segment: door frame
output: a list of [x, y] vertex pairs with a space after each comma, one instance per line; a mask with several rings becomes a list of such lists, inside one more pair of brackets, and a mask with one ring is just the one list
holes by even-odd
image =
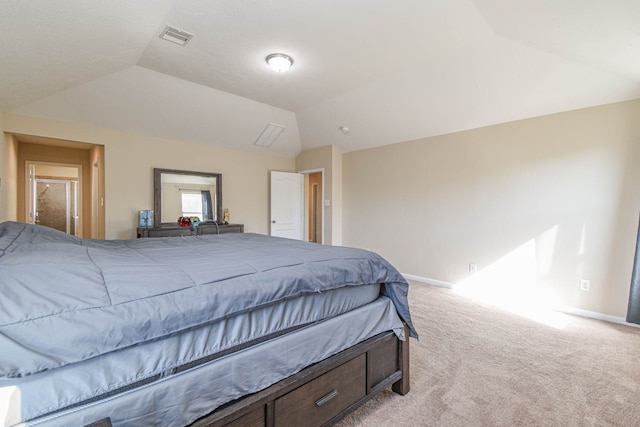
[[78, 220], [75, 225], [75, 232], [77, 237], [83, 237], [83, 176], [83, 169], [82, 164], [50, 162], [45, 161], [25, 160], [25, 218], [26, 222], [35, 224], [35, 214], [32, 209], [35, 204], [34, 199], [36, 196], [34, 189], [36, 176], [32, 176], [32, 169], [39, 165], [62, 167], [77, 169], [78, 173], [77, 184], [77, 204], [76, 209], [78, 213]]
[[325, 240], [325, 199], [325, 168], [318, 168], [316, 169], [312, 169], [299, 171], [298, 173], [305, 175], [304, 195], [303, 199], [304, 209], [303, 207], [304, 216], [304, 237], [305, 241], [309, 241], [309, 220], [310, 214], [308, 201], [310, 197], [307, 178], [309, 174], [317, 173], [321, 173], [321, 183], [322, 187], [321, 202], [321, 224], [322, 230], [320, 244], [324, 244]]

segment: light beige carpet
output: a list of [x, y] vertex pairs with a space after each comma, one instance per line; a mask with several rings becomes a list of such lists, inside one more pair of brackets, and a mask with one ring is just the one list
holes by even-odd
[[464, 297], [449, 289], [436, 287], [416, 282], [410, 282], [409, 298], [413, 319], [421, 340], [411, 340], [411, 392], [404, 397], [385, 391], [339, 423], [339, 427], [364, 426], [640, 426], [640, 329], [565, 314], [563, 329], [557, 329]]

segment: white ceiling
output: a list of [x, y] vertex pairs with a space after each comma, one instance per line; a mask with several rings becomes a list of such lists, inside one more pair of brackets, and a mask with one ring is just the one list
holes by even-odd
[[[557, 112], [640, 98], [640, 0], [231, 0], [0, 0], [0, 110], [162, 137], [293, 157], [302, 150], [333, 144], [346, 152]], [[252, 144], [270, 121], [287, 127], [271, 148], [256, 147]], [[294, 57], [294, 67], [279, 75], [269, 69], [263, 58], [276, 51]], [[157, 37], [168, 24], [196, 35], [184, 48]], [[349, 126], [349, 134], [341, 133], [340, 126]]]

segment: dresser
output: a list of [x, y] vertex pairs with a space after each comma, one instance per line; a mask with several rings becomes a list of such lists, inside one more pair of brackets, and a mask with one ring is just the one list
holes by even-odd
[[192, 232], [189, 227], [182, 227], [177, 225], [173, 226], [151, 227], [137, 227], [137, 238], [150, 237], [176, 237], [194, 235], [236, 233], [244, 233], [244, 224], [219, 224], [216, 228], [216, 224], [210, 223], [202, 223], [197, 227], [195, 232]]

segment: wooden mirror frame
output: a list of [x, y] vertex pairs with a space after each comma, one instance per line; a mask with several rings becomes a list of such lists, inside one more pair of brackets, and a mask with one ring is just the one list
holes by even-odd
[[173, 174], [198, 177], [215, 178], [216, 195], [215, 199], [215, 218], [211, 221], [202, 221], [205, 223], [222, 222], [222, 175], [218, 173], [212, 173], [192, 171], [154, 168], [154, 226], [159, 227], [163, 226], [176, 225], [178, 218], [162, 218], [162, 174]]

